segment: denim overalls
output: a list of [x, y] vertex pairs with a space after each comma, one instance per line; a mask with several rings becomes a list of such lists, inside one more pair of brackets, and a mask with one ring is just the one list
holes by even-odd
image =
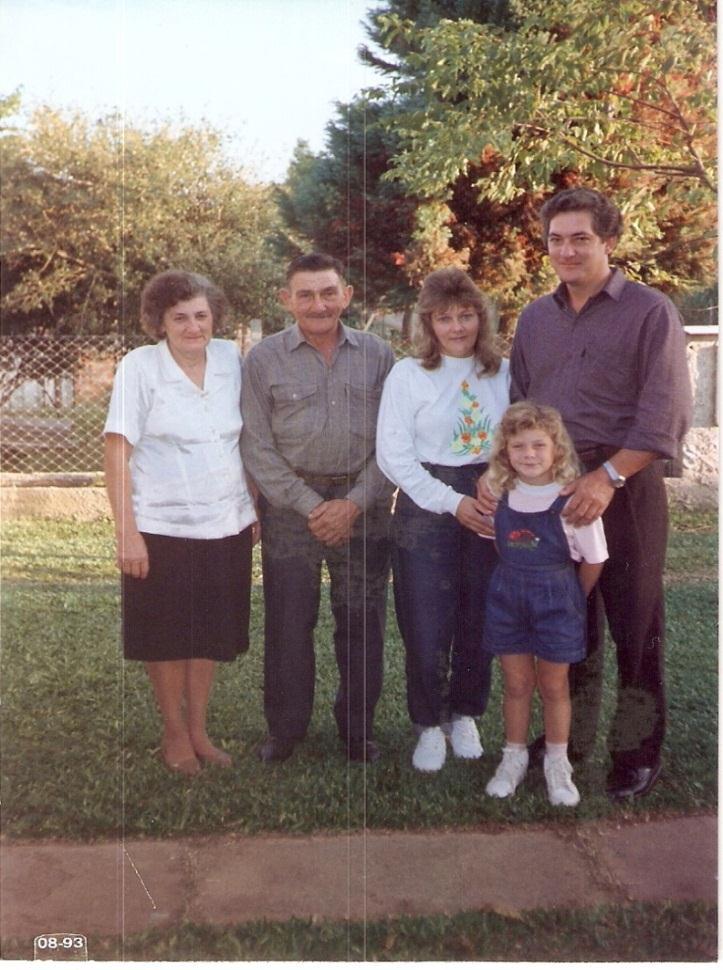
[[558, 496], [547, 510], [538, 512], [521, 512], [510, 509], [506, 492], [499, 502], [495, 516], [496, 543], [500, 559], [490, 582], [486, 611], [484, 644], [486, 650], [497, 654], [530, 653], [549, 661], [563, 663], [577, 662], [585, 657], [586, 603], [559, 515], [569, 496]]

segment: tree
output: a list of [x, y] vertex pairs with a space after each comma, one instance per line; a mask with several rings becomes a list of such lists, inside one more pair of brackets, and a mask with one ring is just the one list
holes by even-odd
[[266, 239], [274, 227], [274, 211], [267, 188], [249, 184], [241, 172], [224, 162], [221, 136], [209, 127], [186, 128], [174, 134], [166, 125], [147, 132], [124, 124], [114, 115], [93, 122], [78, 114], [69, 116], [46, 107], [35, 112], [26, 128], [2, 139], [3, 184], [1, 241], [3, 326], [7, 333], [39, 329], [70, 333], [139, 330], [139, 292], [151, 274], [176, 265], [206, 274], [225, 290], [238, 322], [263, 313], [275, 287], [277, 268]]
[[[456, 21], [467, 20], [478, 23], [493, 24], [500, 27], [512, 27], [515, 21], [515, 16], [508, 0], [385, 0], [383, 6], [370, 11], [365, 26], [366, 33], [374, 45], [386, 52], [381, 55], [367, 45], [361, 45], [358, 52], [361, 61], [388, 76], [410, 74], [409, 54], [419, 49], [420, 30], [436, 26], [442, 20]], [[387, 26], [391, 17], [414, 25], [413, 31], [390, 31]]]
[[[402, 105], [379, 88], [376, 101], [363, 94], [347, 105], [338, 105], [335, 116], [328, 124], [325, 150], [314, 155], [303, 142], [298, 146], [278, 201], [285, 228], [281, 249], [288, 257], [310, 246], [333, 253], [348, 262], [351, 281], [367, 310], [407, 309], [415, 302], [415, 289], [420, 265], [415, 260], [415, 215], [420, 199], [401, 185], [382, 178], [400, 148], [394, 125], [400, 110], [414, 101], [413, 95], [406, 95]], [[483, 22], [508, 23], [508, 0], [388, 0], [368, 15], [366, 31], [373, 44], [382, 48], [381, 55], [365, 44], [359, 49], [360, 58], [386, 75], [404, 75], [407, 55], [415, 48], [416, 33], [407, 37], [397, 33], [386, 43], [385, 17], [411, 18], [415, 27], [435, 25], [440, 19], [469, 17]]]
[[[508, 231], [523, 237], [521, 246], [501, 247], [479, 259], [487, 225], [511, 206], [527, 211], [553, 189], [580, 182], [611, 189], [626, 215], [629, 230], [619, 251], [624, 268], [639, 278], [672, 291], [710, 278], [713, 272], [716, 104], [715, 99], [715, 30], [712, 6], [702, 0], [622, 0], [614, 5], [602, 0], [510, 0], [514, 29], [462, 21], [444, 21], [424, 29], [393, 14], [379, 19], [388, 46], [406, 47], [405, 66], [393, 88], [403, 107], [393, 121], [401, 149], [393, 160], [391, 174], [406, 190], [427, 200], [417, 215], [416, 262], [454, 258], [503, 284], [506, 267], [523, 284], [510, 302], [509, 291], [497, 293], [510, 304], [524, 302], [526, 287], [515, 267], [533, 244], [526, 219]], [[532, 258], [532, 287], [542, 282], [545, 270]]]
[[409, 302], [411, 295], [407, 281], [399, 269], [414, 221], [414, 201], [406, 196], [398, 185], [380, 181], [393, 154], [393, 135], [384, 131], [377, 123], [381, 110], [377, 105], [370, 106], [361, 98], [350, 104], [337, 106], [337, 116], [327, 126], [326, 150], [315, 156], [304, 144], [298, 146], [285, 184], [279, 193], [279, 209], [288, 229], [286, 240], [289, 254], [295, 254], [310, 245], [338, 256], [349, 267], [349, 277], [365, 307], [372, 311], [381, 307], [398, 308]]
[[338, 105], [336, 117], [327, 124], [326, 149], [315, 156], [303, 142], [297, 146], [285, 183], [278, 193], [279, 210], [286, 228], [283, 240], [283, 250], [288, 257], [310, 247], [331, 253], [347, 264], [350, 280], [367, 314], [383, 308], [401, 309], [413, 301], [413, 294], [401, 267], [414, 223], [415, 200], [409, 197], [399, 185], [381, 180], [395, 151], [395, 135], [378, 124], [387, 108], [359, 98], [348, 105]]

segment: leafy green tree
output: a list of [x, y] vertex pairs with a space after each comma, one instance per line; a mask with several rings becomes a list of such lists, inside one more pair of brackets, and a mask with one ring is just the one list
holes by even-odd
[[[414, 303], [420, 266], [430, 261], [416, 263], [415, 216], [420, 200], [401, 185], [383, 178], [400, 147], [395, 128], [401, 105], [396, 99], [386, 98], [380, 88], [376, 102], [363, 94], [348, 105], [338, 105], [334, 118], [328, 124], [325, 151], [314, 155], [304, 143], [298, 144], [286, 181], [279, 194], [279, 207], [284, 225], [282, 252], [288, 256], [310, 247], [326, 250], [347, 261], [351, 280], [367, 312], [383, 309], [407, 309]], [[385, 26], [387, 16], [397, 16], [416, 27], [435, 25], [443, 18], [472, 18], [481, 22], [508, 23], [508, 0], [388, 0], [369, 13], [366, 28], [370, 40], [381, 53], [364, 44], [360, 49], [360, 58], [384, 74], [404, 75], [408, 53], [415, 48], [415, 34], [387, 33]], [[406, 93], [403, 105], [410, 106], [415, 96]]]
[[[533, 252], [536, 243], [529, 213], [552, 189], [581, 182], [609, 189], [620, 203], [630, 227], [618, 254], [628, 272], [671, 291], [712, 278], [713, 273], [715, 157], [715, 27], [712, 6], [702, 0], [620, 0], [615, 4], [600, 0], [509, 0], [514, 29], [468, 21], [444, 21], [423, 29], [393, 14], [376, 19], [389, 43], [406, 46], [405, 67], [394, 83], [394, 94], [402, 106], [393, 123], [401, 148], [392, 162], [392, 173], [407, 191], [426, 200], [418, 213], [411, 267], [454, 258], [491, 282], [499, 298], [511, 311], [543, 285], [546, 270]], [[505, 226], [502, 242], [492, 224], [501, 217]]]
[[282, 249], [288, 257], [310, 247], [332, 253], [348, 265], [350, 282], [355, 286], [357, 306], [362, 305], [365, 316], [381, 308], [399, 309], [414, 301], [413, 293], [401, 268], [414, 223], [415, 202], [398, 185], [381, 179], [388, 168], [395, 149], [395, 134], [379, 125], [379, 119], [388, 109], [360, 98], [348, 105], [339, 105], [334, 119], [328, 123], [325, 151], [313, 154], [303, 142], [297, 146], [285, 183], [278, 193], [279, 211], [285, 226]]
[[[385, 0], [383, 5], [368, 12], [365, 30], [374, 47], [364, 44], [359, 47], [360, 60], [386, 75], [410, 74], [412, 68], [408, 60], [409, 54], [419, 49], [419, 30], [436, 26], [440, 20], [458, 21], [465, 20], [480, 23], [493, 24], [500, 27], [511, 27], [515, 21], [514, 11], [510, 7], [509, 0]], [[413, 30], [390, 29], [390, 17], [413, 26]], [[383, 53], [378, 53], [374, 48], [381, 49]]]
[[238, 323], [264, 313], [276, 287], [278, 269], [266, 240], [274, 227], [275, 211], [266, 188], [249, 184], [240, 172], [224, 161], [221, 135], [206, 126], [174, 132], [164, 125], [148, 132], [126, 125], [114, 115], [93, 122], [80, 115], [67, 115], [47, 107], [35, 112], [27, 126], [2, 139], [2, 230], [0, 242], [3, 325], [7, 333], [43, 329], [72, 333], [139, 329], [139, 291], [153, 273], [176, 266], [207, 274], [226, 291]]

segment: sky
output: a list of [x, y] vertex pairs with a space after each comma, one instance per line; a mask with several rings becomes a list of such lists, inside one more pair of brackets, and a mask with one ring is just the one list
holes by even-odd
[[157, 121], [197, 123], [206, 120], [229, 136], [229, 155], [261, 181], [282, 181], [297, 139], [305, 139], [315, 151], [323, 149], [325, 124], [334, 116], [334, 101], [348, 101], [363, 87], [381, 83], [377, 74], [357, 62], [356, 47], [367, 39], [360, 22], [379, 0], [0, 0], [0, 96], [20, 88], [25, 109], [40, 104], [79, 110], [91, 116], [121, 109], [129, 123], [148, 127]]

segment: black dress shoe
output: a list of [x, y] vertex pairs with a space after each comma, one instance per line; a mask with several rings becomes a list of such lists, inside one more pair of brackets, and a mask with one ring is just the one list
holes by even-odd
[[378, 761], [381, 757], [381, 751], [374, 741], [361, 739], [350, 739], [346, 744], [347, 757], [349, 761], [372, 763]]
[[662, 766], [658, 763], [652, 766], [644, 766], [636, 768], [614, 768], [608, 778], [606, 793], [610, 799], [615, 800], [640, 797], [648, 793], [657, 781]]
[[296, 742], [293, 740], [268, 736], [259, 748], [258, 753], [259, 760], [265, 763], [277, 761], [283, 761], [289, 758], [294, 750]]

